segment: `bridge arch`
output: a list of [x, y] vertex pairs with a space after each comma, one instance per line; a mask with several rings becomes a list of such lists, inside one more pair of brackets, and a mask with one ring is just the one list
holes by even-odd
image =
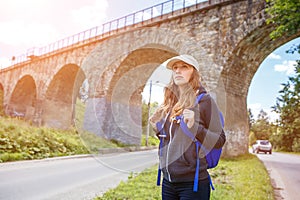
[[300, 32], [288, 37], [284, 36], [275, 40], [271, 40], [269, 35], [273, 29], [270, 25], [263, 24], [262, 26], [258, 26], [241, 40], [239, 42], [235, 47], [230, 55], [224, 65], [224, 69], [222, 70], [220, 82], [224, 85], [226, 92], [226, 96], [225, 107], [231, 112], [226, 112], [226, 128], [227, 134], [231, 136], [227, 138], [228, 142], [225, 148], [230, 149], [231, 155], [238, 155], [240, 151], [247, 152], [249, 147], [243, 144], [248, 144], [248, 139], [249, 127], [247, 107], [247, 96], [251, 82], [256, 72], [265, 58], [277, 48], [290, 41], [300, 36]]
[[[146, 82], [156, 68], [167, 59], [175, 55], [182, 54], [190, 54], [196, 57], [212, 63], [212, 57], [207, 56], [202, 52], [205, 52], [197, 39], [191, 36], [186, 32], [179, 33], [175, 31], [154, 27], [148, 28], [140, 29], [127, 33], [125, 37], [129, 39], [127, 43], [124, 39], [124, 35], [105, 40], [91, 52], [83, 62], [82, 67], [87, 73], [90, 85], [90, 98], [87, 103], [85, 123], [84, 128], [107, 138], [113, 138], [127, 143], [140, 144], [141, 132], [141, 93]], [[202, 72], [207, 71], [205, 64], [200, 61]], [[194, 44], [198, 48], [188, 48], [189, 44]], [[115, 45], [119, 48], [107, 48]], [[165, 37], [167, 31], [169, 37]]]
[[48, 126], [58, 128], [67, 129], [71, 127], [74, 123], [74, 116], [76, 100], [78, 96], [79, 90], [82, 84], [85, 79], [85, 74], [78, 65], [74, 64], [66, 64], [56, 73], [46, 86], [47, 88], [45, 95], [42, 105], [42, 124]]
[[123, 61], [117, 65], [119, 66], [114, 69], [112, 76], [104, 76], [99, 80], [104, 80], [109, 83], [105, 91], [106, 104], [104, 113], [105, 118], [99, 122], [103, 123], [103, 132], [105, 133], [105, 137], [112, 139], [112, 138], [122, 140], [123, 142], [130, 143], [140, 144], [142, 129], [141, 125], [142, 121], [141, 117], [142, 115], [142, 96], [141, 94], [148, 79], [156, 68], [167, 59], [175, 55], [174, 50], [170, 51], [168, 47], [157, 44], [150, 44], [134, 50], [121, 60]]
[[9, 102], [9, 106], [6, 111], [8, 115], [24, 117], [29, 118], [33, 116], [34, 114], [35, 109], [34, 108], [36, 103], [37, 95], [37, 90], [36, 83], [34, 79], [31, 75], [24, 75], [23, 77], [18, 80], [10, 97]]

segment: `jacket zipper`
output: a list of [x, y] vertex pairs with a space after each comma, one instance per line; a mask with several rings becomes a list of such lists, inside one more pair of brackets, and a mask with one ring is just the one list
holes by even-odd
[[169, 163], [168, 164], [169, 156], [169, 151], [172, 140], [172, 132], [173, 120], [171, 120], [171, 122], [169, 130], [170, 139], [168, 144], [166, 159], [166, 170], [168, 177], [169, 181], [172, 182], [171, 177], [171, 176], [168, 169]]

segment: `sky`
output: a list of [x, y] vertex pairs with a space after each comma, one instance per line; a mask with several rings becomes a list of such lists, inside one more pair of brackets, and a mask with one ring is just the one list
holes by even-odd
[[[36, 47], [42, 47], [46, 45], [59, 40], [91, 28], [132, 13], [166, 1], [167, 0], [127, 0], [125, 1], [115, 0], [27, 0], [0, 0], [0, 69], [10, 65], [12, 56], [17, 56], [27, 52], [27, 50]], [[267, 112], [271, 120], [276, 118], [276, 114], [272, 113], [270, 107], [275, 105], [276, 99], [282, 83], [287, 82], [288, 76], [292, 75], [295, 62], [299, 58], [299, 54], [286, 54], [285, 52], [293, 43], [300, 43], [300, 38], [298, 38], [277, 49], [267, 57], [258, 70], [255, 75], [250, 86], [247, 101], [248, 106], [256, 117], [261, 109]], [[152, 89], [151, 102], [155, 101], [162, 102], [162, 89], [170, 79], [161, 75], [169, 72], [163, 67], [159, 67], [148, 80], [153, 80], [152, 85]], [[143, 97], [147, 102], [149, 99], [149, 82], [143, 91]], [[159, 83], [155, 82], [159, 79]]]

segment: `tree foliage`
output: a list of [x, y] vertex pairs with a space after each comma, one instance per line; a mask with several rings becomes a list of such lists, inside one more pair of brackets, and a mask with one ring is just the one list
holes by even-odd
[[[268, 20], [267, 18], [267, 23], [273, 25], [275, 29], [272, 31], [270, 35], [271, 39], [276, 39], [282, 36], [290, 36], [300, 31], [300, 1], [298, 0], [266, 0], [267, 4], [266, 11], [269, 16]], [[297, 52], [300, 53], [300, 44], [295, 44], [286, 52], [291, 53]]]
[[272, 24], [275, 26], [275, 30], [271, 33], [271, 38], [277, 38], [282, 36], [283, 35], [287, 34], [288, 36], [297, 33], [300, 29], [300, 1], [298, 0], [267, 0], [267, 5], [266, 12], [269, 14], [270, 18], [268, 18], [267, 23]]
[[296, 151], [300, 152], [300, 60], [298, 60], [295, 69], [295, 76], [290, 76], [287, 83], [282, 84], [283, 88], [279, 91], [280, 97], [277, 98], [276, 105], [272, 107], [275, 112], [279, 113], [280, 116], [279, 123], [280, 128], [279, 135], [275, 136], [279, 138], [277, 138], [278, 145], [282, 150], [291, 151]]
[[252, 125], [255, 123], [255, 120], [251, 109], [249, 107], [248, 112], [249, 126], [251, 130]]
[[[299, 103], [300, 81], [300, 61], [297, 61], [297, 65], [295, 69], [295, 77], [289, 77], [289, 81], [283, 85], [283, 89], [279, 92], [281, 96], [278, 98], [275, 106], [273, 106], [274, 111], [280, 114], [280, 118], [279, 122], [280, 128], [272, 138], [275, 145], [283, 150], [292, 151], [300, 151], [300, 107]], [[266, 0], [267, 4], [266, 12], [269, 16], [267, 23], [273, 25], [275, 29], [271, 32], [270, 36], [273, 40], [284, 36], [292, 36], [300, 31], [300, 0]], [[294, 44], [287, 53], [291, 53], [298, 52], [300, 55], [300, 44]]]
[[255, 139], [268, 140], [270, 136], [272, 133], [271, 129], [271, 125], [269, 121], [269, 119], [266, 112], [262, 109], [258, 115], [258, 117], [254, 124], [253, 122], [251, 129], [251, 132], [253, 132], [254, 136]]
[[[148, 122], [148, 105], [144, 100], [142, 103], [142, 126], [145, 128], [147, 128]], [[150, 104], [150, 108], [149, 115], [151, 116], [157, 108], [159, 106], [158, 102], [154, 102]], [[152, 127], [150, 127], [151, 133], [152, 131]]]

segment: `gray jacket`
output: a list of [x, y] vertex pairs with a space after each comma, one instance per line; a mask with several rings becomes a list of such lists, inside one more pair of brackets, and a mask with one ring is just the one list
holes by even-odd
[[[200, 159], [199, 181], [208, 181], [208, 176], [207, 165], [204, 152], [200, 150], [199, 155], [196, 154], [196, 147], [194, 142], [187, 136], [182, 131], [178, 122], [168, 119], [164, 119], [162, 123], [164, 122], [163, 129], [166, 135], [163, 139], [162, 147], [159, 151], [160, 157], [160, 167], [162, 170], [164, 178], [171, 182], [188, 182], [194, 180], [196, 165], [196, 161], [197, 155]], [[220, 119], [219, 110], [215, 102], [209, 94], [205, 94], [199, 103], [192, 109], [195, 113], [195, 122], [193, 126], [190, 130], [206, 149], [219, 148], [223, 146], [226, 140]], [[199, 93], [207, 93], [204, 89]]]

